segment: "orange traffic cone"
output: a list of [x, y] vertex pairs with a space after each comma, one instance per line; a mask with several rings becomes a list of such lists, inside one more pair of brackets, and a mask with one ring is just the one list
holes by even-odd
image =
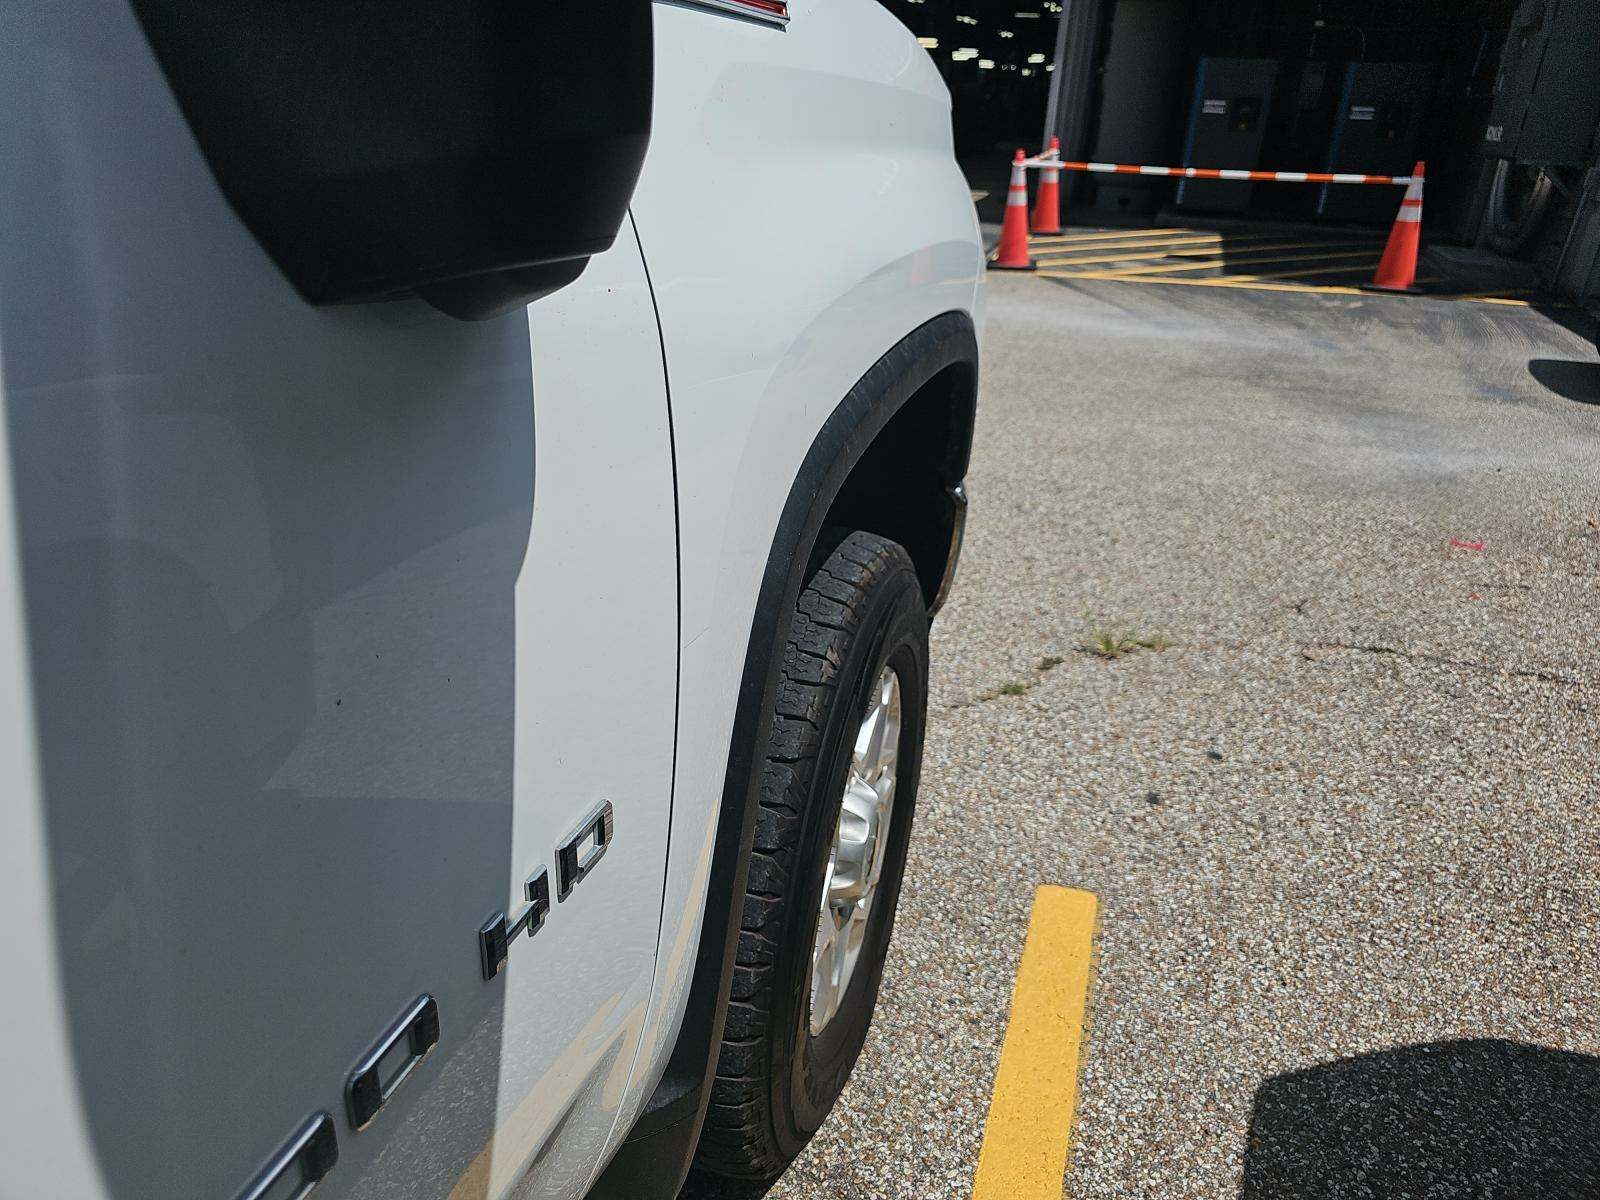
[[990, 268], [1030, 270], [1035, 266], [1029, 256], [1027, 225], [1028, 221], [1025, 152], [1019, 148], [1014, 156], [1000, 240], [996, 256], [988, 262]]
[[1415, 286], [1417, 263], [1420, 246], [1420, 226], [1422, 218], [1425, 163], [1418, 161], [1415, 166], [1374, 278], [1365, 289], [1413, 294], [1419, 294], [1421, 289]]
[[[1041, 169], [1041, 176], [1031, 220], [1031, 233], [1056, 235], [1061, 232], [1060, 215], [1060, 168], [1046, 166]], [[1053, 157], [1059, 160], [1060, 152], [1059, 137], [1051, 137], [1049, 149], [1044, 157]]]

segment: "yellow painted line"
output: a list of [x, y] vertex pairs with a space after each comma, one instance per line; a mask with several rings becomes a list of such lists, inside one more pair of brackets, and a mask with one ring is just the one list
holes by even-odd
[[[1317, 255], [1301, 254], [1269, 254], [1266, 247], [1259, 254], [1244, 254], [1184, 263], [1162, 263], [1116, 270], [1118, 274], [1127, 276], [1182, 272], [1242, 265], [1268, 265], [1285, 262], [1307, 263], [1341, 261], [1356, 258], [1362, 258], [1377, 264], [1377, 247], [1366, 247], [1349, 252]], [[1072, 263], [1058, 263], [1051, 266], [1070, 266]]]
[[[1099, 254], [1095, 257], [1079, 258], [1063, 258], [1062, 255], [1082, 253], [1082, 250], [1048, 250], [1035, 252], [1034, 258], [1058, 260], [1053, 265], [1088, 264], [1159, 259], [1171, 256], [1175, 246], [1202, 246], [1209, 252], [1222, 244], [1216, 240], [1196, 238], [1151, 248], [1151, 253], [1122, 252]], [[1097, 253], [1108, 248], [1102, 246], [1084, 248]], [[1137, 247], [1141, 251], [1147, 247]]]
[[[1110, 239], [1091, 242], [1063, 244], [1049, 244], [1049, 238], [1030, 237], [1030, 247], [1042, 253], [1098, 252], [1124, 246], [1131, 249], [1153, 249], [1165, 245], [1184, 245], [1226, 241], [1243, 244], [1275, 240], [1303, 235], [1280, 233], [1231, 234], [1209, 231], [1194, 231], [1155, 238], [1151, 237]], [[1323, 241], [1345, 241], [1356, 240], [1353, 235], [1326, 237]]]
[[[1242, 265], [1263, 266], [1287, 262], [1307, 263], [1332, 262], [1360, 258], [1375, 267], [1378, 261], [1377, 248], [1368, 247], [1347, 253], [1320, 255], [1293, 254], [1281, 255], [1240, 255], [1191, 263], [1178, 264], [1164, 263], [1151, 266], [1133, 267], [1115, 272], [1123, 277], [1184, 272]], [[1297, 271], [1290, 274], [1315, 273], [1315, 270]], [[1051, 264], [1065, 266], [1070, 264]]]
[[1091, 242], [1099, 240], [1110, 240], [1151, 238], [1167, 236], [1181, 237], [1203, 233], [1214, 233], [1218, 236], [1222, 236], [1221, 232], [1172, 227], [1143, 229], [1109, 230], [1051, 235], [1029, 235], [1035, 243], [1056, 242]]
[[1159, 276], [1147, 276], [1131, 277], [1108, 271], [1088, 272], [1052, 272], [1040, 270], [1037, 274], [1045, 277], [1063, 279], [1106, 280], [1130, 283], [1206, 287], [1232, 287], [1256, 290], [1298, 292], [1329, 292], [1347, 294], [1368, 294], [1359, 288], [1340, 285], [1325, 286], [1258, 281], [1256, 276], [1239, 276], [1199, 279]]
[[[1338, 241], [1290, 242], [1246, 247], [1245, 254], [1251, 254], [1292, 249], [1308, 249], [1321, 251], [1331, 255], [1344, 251], [1357, 249], [1373, 252], [1378, 251], [1383, 243], [1377, 241], [1349, 239]], [[1204, 255], [1211, 252], [1203, 248], [1174, 250], [1171, 257], [1188, 258]], [[1308, 254], [1298, 256], [1311, 262], [1322, 256], [1318, 254]]]
[[[1077, 249], [1037, 251], [1033, 257], [1041, 261], [1048, 259], [1055, 265], [1120, 261], [1144, 261], [1166, 257], [1189, 258], [1226, 252], [1233, 258], [1287, 249], [1318, 249], [1334, 253], [1350, 249], [1377, 250], [1382, 243], [1355, 241], [1277, 242], [1261, 239], [1238, 239], [1227, 241], [1193, 239], [1161, 246], [1137, 246], [1129, 250], [1152, 250], [1152, 254], [1125, 252], [1089, 258], [1067, 258], [1062, 255], [1102, 251], [1109, 247], [1099, 246]], [[1316, 253], [1299, 256], [1310, 261], [1319, 257]]]
[[1439, 298], [1510, 306], [1531, 307], [1536, 301], [1524, 298], [1529, 293], [1525, 290], [1520, 289], [1508, 292], [1489, 292], [1445, 295]]
[[1087, 891], [1044, 885], [1036, 890], [1030, 923], [1014, 987], [1010, 1017], [1000, 1059], [973, 1186], [972, 1200], [1060, 1200], [1070, 1147], [1091, 971], [1097, 899]]
[[[1307, 274], [1353, 273], [1366, 267], [1308, 272], [1290, 272], [1194, 279], [1152, 275], [1132, 276], [1114, 271], [1093, 271], [1077, 272], [1040, 269], [1034, 273], [1043, 278], [1070, 280], [1112, 281], [1140, 284], [1159, 284], [1312, 294], [1331, 294], [1375, 297], [1410, 298], [1404, 293], [1375, 292], [1352, 286], [1279, 283], [1271, 280]], [[1430, 299], [1530, 308], [1540, 301], [1485, 293], [1441, 293], [1428, 294]], [[1434, 276], [1417, 279], [1417, 284], [1435, 284], [1442, 281]]]
[[[1037, 239], [1031, 239], [1030, 248], [1039, 253], [1091, 253], [1123, 248], [1131, 250], [1153, 249], [1168, 245], [1187, 245], [1217, 243], [1224, 240], [1223, 235], [1203, 232], [1188, 234], [1176, 234], [1169, 237], [1155, 238], [1130, 238], [1063, 244], [1049, 244]], [[1262, 240], [1271, 235], [1257, 235], [1253, 240]]]
[[1111, 251], [1128, 250], [1128, 255], [1112, 254], [1110, 258], [1137, 256], [1138, 252], [1147, 251], [1164, 252], [1172, 247], [1197, 246], [1213, 246], [1221, 244], [1222, 238], [1210, 235], [1197, 235], [1189, 237], [1154, 242], [1148, 239], [1136, 242], [1098, 243], [1089, 245], [1046, 247], [1029, 246], [1037, 256], [1055, 256], [1079, 254], [1106, 254]]
[[1244, 277], [1251, 280], [1293, 279], [1314, 276], [1375, 272], [1379, 263], [1379, 258], [1369, 258], [1368, 260], [1351, 266], [1337, 267], [1319, 267], [1286, 271], [1262, 273]]
[[[1257, 277], [1246, 276], [1200, 279], [1154, 276], [1125, 277], [1112, 272], [1056, 272], [1041, 270], [1034, 273], [1039, 277], [1069, 280], [1108, 280], [1133, 284], [1152, 284], [1317, 294], [1333, 294], [1380, 297], [1388, 295], [1406, 298], [1404, 293], [1369, 292], [1361, 288], [1342, 285], [1317, 285], [1252, 281]], [[1418, 279], [1418, 284], [1437, 283], [1437, 278]], [[1433, 298], [1452, 299], [1447, 293]], [[1483, 303], [1495, 303], [1492, 299]]]

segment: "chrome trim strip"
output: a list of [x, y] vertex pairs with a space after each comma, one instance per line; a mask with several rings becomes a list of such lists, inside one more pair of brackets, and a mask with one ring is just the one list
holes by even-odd
[[737, 0], [665, 0], [680, 6], [705, 10], [746, 18], [760, 23], [782, 28], [788, 24], [790, 19], [789, 15], [782, 15], [757, 7], [749, 6]]

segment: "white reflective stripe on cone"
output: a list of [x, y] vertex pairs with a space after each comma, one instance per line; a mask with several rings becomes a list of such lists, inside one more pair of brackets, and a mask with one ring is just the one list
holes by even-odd
[[1423, 179], [1415, 176], [1408, 185], [1406, 193], [1401, 203], [1397, 218], [1398, 222], [1416, 223], [1421, 221], [1423, 201]]

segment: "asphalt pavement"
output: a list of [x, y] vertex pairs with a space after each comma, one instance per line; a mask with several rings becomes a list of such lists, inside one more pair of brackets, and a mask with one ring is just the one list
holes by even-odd
[[874, 1030], [843, 1100], [773, 1196], [793, 1200], [959, 1197], [969, 1193], [1034, 887], [1061, 883], [1099, 896], [1097, 956], [1066, 1194], [1079, 1198], [1567, 1197], [1600, 1195], [1600, 714], [1600, 365], [1577, 314], [1511, 305], [1179, 287], [992, 275], [967, 545], [953, 597], [935, 627], [929, 743], [906, 886]]

